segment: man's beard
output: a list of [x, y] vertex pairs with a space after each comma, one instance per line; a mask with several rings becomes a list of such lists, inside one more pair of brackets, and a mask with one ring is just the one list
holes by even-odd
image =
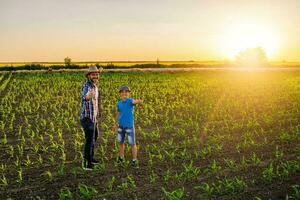
[[96, 78], [92, 79], [90, 79], [93, 83], [97, 83], [98, 79]]

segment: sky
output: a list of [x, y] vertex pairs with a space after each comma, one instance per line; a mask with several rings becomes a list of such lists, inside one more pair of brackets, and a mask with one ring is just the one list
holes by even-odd
[[68, 56], [74, 61], [125, 61], [154, 60], [158, 59], [163, 60], [216, 60], [233, 59], [238, 52], [244, 49], [259, 46], [265, 49], [270, 60], [300, 61], [300, 0], [294, 0], [161, 0], [25, 0], [0, 0], [0, 62], [6, 62], [61, 61]]

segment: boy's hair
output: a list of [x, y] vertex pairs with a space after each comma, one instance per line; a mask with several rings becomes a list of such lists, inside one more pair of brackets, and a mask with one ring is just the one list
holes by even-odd
[[125, 86], [121, 86], [119, 89], [119, 93], [122, 93], [120, 92], [125, 91], [130, 92], [130, 88], [128, 86], [124, 85]]

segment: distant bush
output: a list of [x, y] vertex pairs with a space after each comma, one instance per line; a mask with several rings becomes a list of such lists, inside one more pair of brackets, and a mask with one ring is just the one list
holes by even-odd
[[245, 67], [255, 67], [266, 66], [268, 63], [268, 61], [266, 53], [263, 48], [259, 47], [255, 48], [250, 48], [240, 51], [236, 57], [236, 63], [238, 66]]

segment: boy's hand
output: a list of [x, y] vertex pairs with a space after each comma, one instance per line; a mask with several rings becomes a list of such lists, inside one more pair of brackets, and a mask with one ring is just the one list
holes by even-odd
[[112, 130], [114, 132], [116, 132], [117, 128], [117, 124], [114, 124]]
[[143, 101], [140, 99], [135, 99], [133, 103], [136, 104], [141, 104]]

